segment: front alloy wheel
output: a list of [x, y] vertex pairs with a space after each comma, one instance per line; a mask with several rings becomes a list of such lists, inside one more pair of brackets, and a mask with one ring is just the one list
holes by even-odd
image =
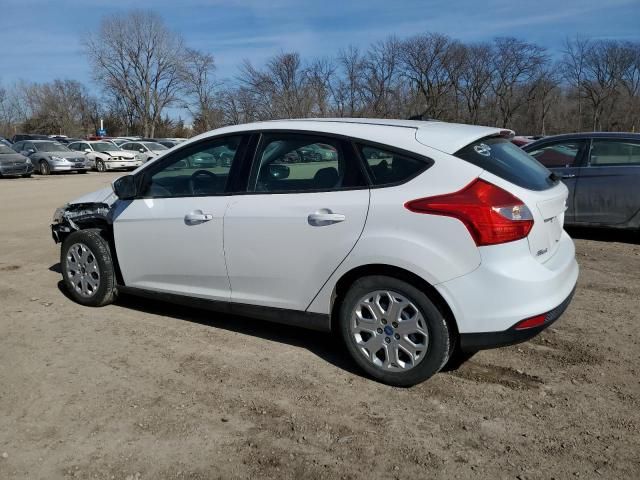
[[116, 294], [115, 272], [109, 245], [99, 229], [88, 229], [73, 232], [64, 240], [61, 251], [61, 268], [64, 283], [71, 297], [80, 304], [90, 306], [102, 306], [113, 302]]
[[97, 160], [96, 163], [96, 168], [98, 172], [104, 172], [106, 171], [106, 167], [103, 161], [101, 160]]
[[96, 294], [100, 283], [100, 270], [95, 256], [91, 250], [83, 243], [75, 243], [67, 250], [66, 261], [66, 274], [68, 283], [80, 296], [88, 298]]

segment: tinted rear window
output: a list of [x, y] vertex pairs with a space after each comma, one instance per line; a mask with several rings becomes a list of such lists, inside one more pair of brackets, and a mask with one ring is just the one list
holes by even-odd
[[455, 153], [457, 157], [467, 161], [522, 188], [539, 191], [544, 190], [556, 185], [558, 181], [548, 169], [528, 154], [505, 138], [485, 138], [469, 145]]

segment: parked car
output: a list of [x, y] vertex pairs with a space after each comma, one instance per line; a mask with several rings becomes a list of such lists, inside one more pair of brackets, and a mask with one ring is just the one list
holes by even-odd
[[17, 176], [30, 177], [33, 171], [33, 166], [29, 158], [23, 155], [18, 153], [11, 148], [0, 142], [0, 177]]
[[14, 150], [24, 155], [29, 157], [36, 171], [43, 175], [49, 175], [50, 173], [76, 171], [80, 173], [86, 173], [89, 168], [83, 155], [74, 152], [61, 143], [48, 140], [27, 140], [17, 142], [12, 146]]
[[12, 143], [11, 141], [3, 137], [0, 137], [0, 144], [4, 144], [6, 146], [11, 147]]
[[88, 161], [89, 167], [101, 172], [118, 169], [135, 169], [143, 163], [137, 158], [134, 153], [123, 150], [113, 143], [106, 141], [81, 141], [68, 145], [69, 149], [84, 153]]
[[569, 189], [568, 208], [565, 214], [565, 223], [569, 225], [618, 228], [623, 229], [640, 230], [640, 134], [630, 133], [610, 133], [599, 132], [571, 134], [548, 137], [525, 146], [523, 149], [560, 177]]
[[45, 135], [37, 134], [17, 134], [13, 136], [11, 140], [14, 144], [20, 141], [29, 140], [49, 140], [49, 136]]
[[58, 141], [63, 144], [66, 145], [68, 145], [72, 143], [80, 141], [84, 141], [83, 139], [71, 137], [66, 137], [64, 138], [60, 138]]
[[129, 142], [121, 144], [120, 147], [124, 150], [134, 152], [136, 159], [144, 163], [153, 159], [168, 150], [168, 148], [155, 142], [138, 141], [136, 142]]
[[540, 136], [514, 136], [511, 140], [514, 144], [520, 147], [521, 147], [544, 137]]
[[162, 145], [168, 148], [171, 148], [179, 144], [181, 142], [173, 141], [175, 140], [163, 139], [154, 139], [153, 141]]
[[[504, 136], [510, 133], [496, 128], [419, 121], [343, 119], [274, 121], [221, 128], [190, 141], [103, 189], [73, 201], [55, 212], [52, 233], [61, 246], [61, 267], [64, 283], [75, 302], [98, 307], [112, 302], [117, 292], [126, 292], [321, 330], [337, 330], [354, 361], [372, 377], [392, 385], [407, 386], [425, 380], [443, 367], [453, 354], [521, 342], [532, 337], [554, 322], [570, 303], [579, 272], [573, 243], [562, 227], [568, 188]], [[284, 163], [285, 156], [302, 148], [315, 149], [319, 144], [337, 153], [331, 161]], [[220, 151], [234, 152], [228, 167], [193, 168], [190, 160], [205, 153], [215, 156]]]

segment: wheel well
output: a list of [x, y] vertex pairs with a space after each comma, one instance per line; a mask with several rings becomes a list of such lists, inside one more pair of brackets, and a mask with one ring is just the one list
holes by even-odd
[[407, 270], [394, 266], [382, 264], [373, 264], [357, 267], [344, 274], [338, 281], [334, 290], [332, 298], [331, 319], [331, 327], [334, 332], [336, 330], [340, 306], [346, 293], [354, 282], [358, 279], [366, 276], [377, 275], [384, 275], [404, 281], [424, 292], [440, 311], [443, 315], [456, 339], [458, 338], [459, 334], [456, 321], [452, 311], [447, 302], [433, 286], [422, 278], [415, 274]]
[[[100, 236], [107, 241], [110, 250], [116, 275], [116, 281], [118, 285], [124, 285], [123, 277], [120, 269], [116, 251], [112, 225], [105, 220], [100, 218], [89, 218], [76, 223], [80, 227], [80, 231], [90, 229], [96, 229], [100, 231]], [[62, 243], [71, 232], [60, 239]]]

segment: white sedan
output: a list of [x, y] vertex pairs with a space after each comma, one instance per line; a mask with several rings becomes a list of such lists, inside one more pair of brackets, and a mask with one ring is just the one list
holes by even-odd
[[557, 320], [571, 302], [578, 275], [574, 244], [562, 228], [568, 189], [542, 165], [510, 142], [511, 130], [429, 121], [354, 119], [304, 119], [247, 124], [223, 128], [195, 137], [129, 175], [117, 179], [110, 188], [82, 197], [57, 210], [52, 228], [55, 241], [62, 242], [61, 265], [63, 280], [72, 298], [83, 305], [100, 306], [113, 302], [119, 291], [324, 331], [336, 330], [354, 361], [370, 376], [390, 385], [409, 386], [429, 378], [449, 362], [484, 348], [496, 347], [528, 340]]
[[133, 153], [125, 151], [113, 143], [106, 141], [81, 141], [68, 144], [69, 149], [84, 153], [88, 161], [88, 165], [92, 168], [100, 172], [118, 169], [134, 169], [142, 165], [142, 161], [138, 160]]
[[124, 143], [120, 146], [123, 150], [128, 151], [134, 154], [137, 160], [145, 163], [164, 153], [168, 148], [160, 143], [147, 141], [133, 141]]

